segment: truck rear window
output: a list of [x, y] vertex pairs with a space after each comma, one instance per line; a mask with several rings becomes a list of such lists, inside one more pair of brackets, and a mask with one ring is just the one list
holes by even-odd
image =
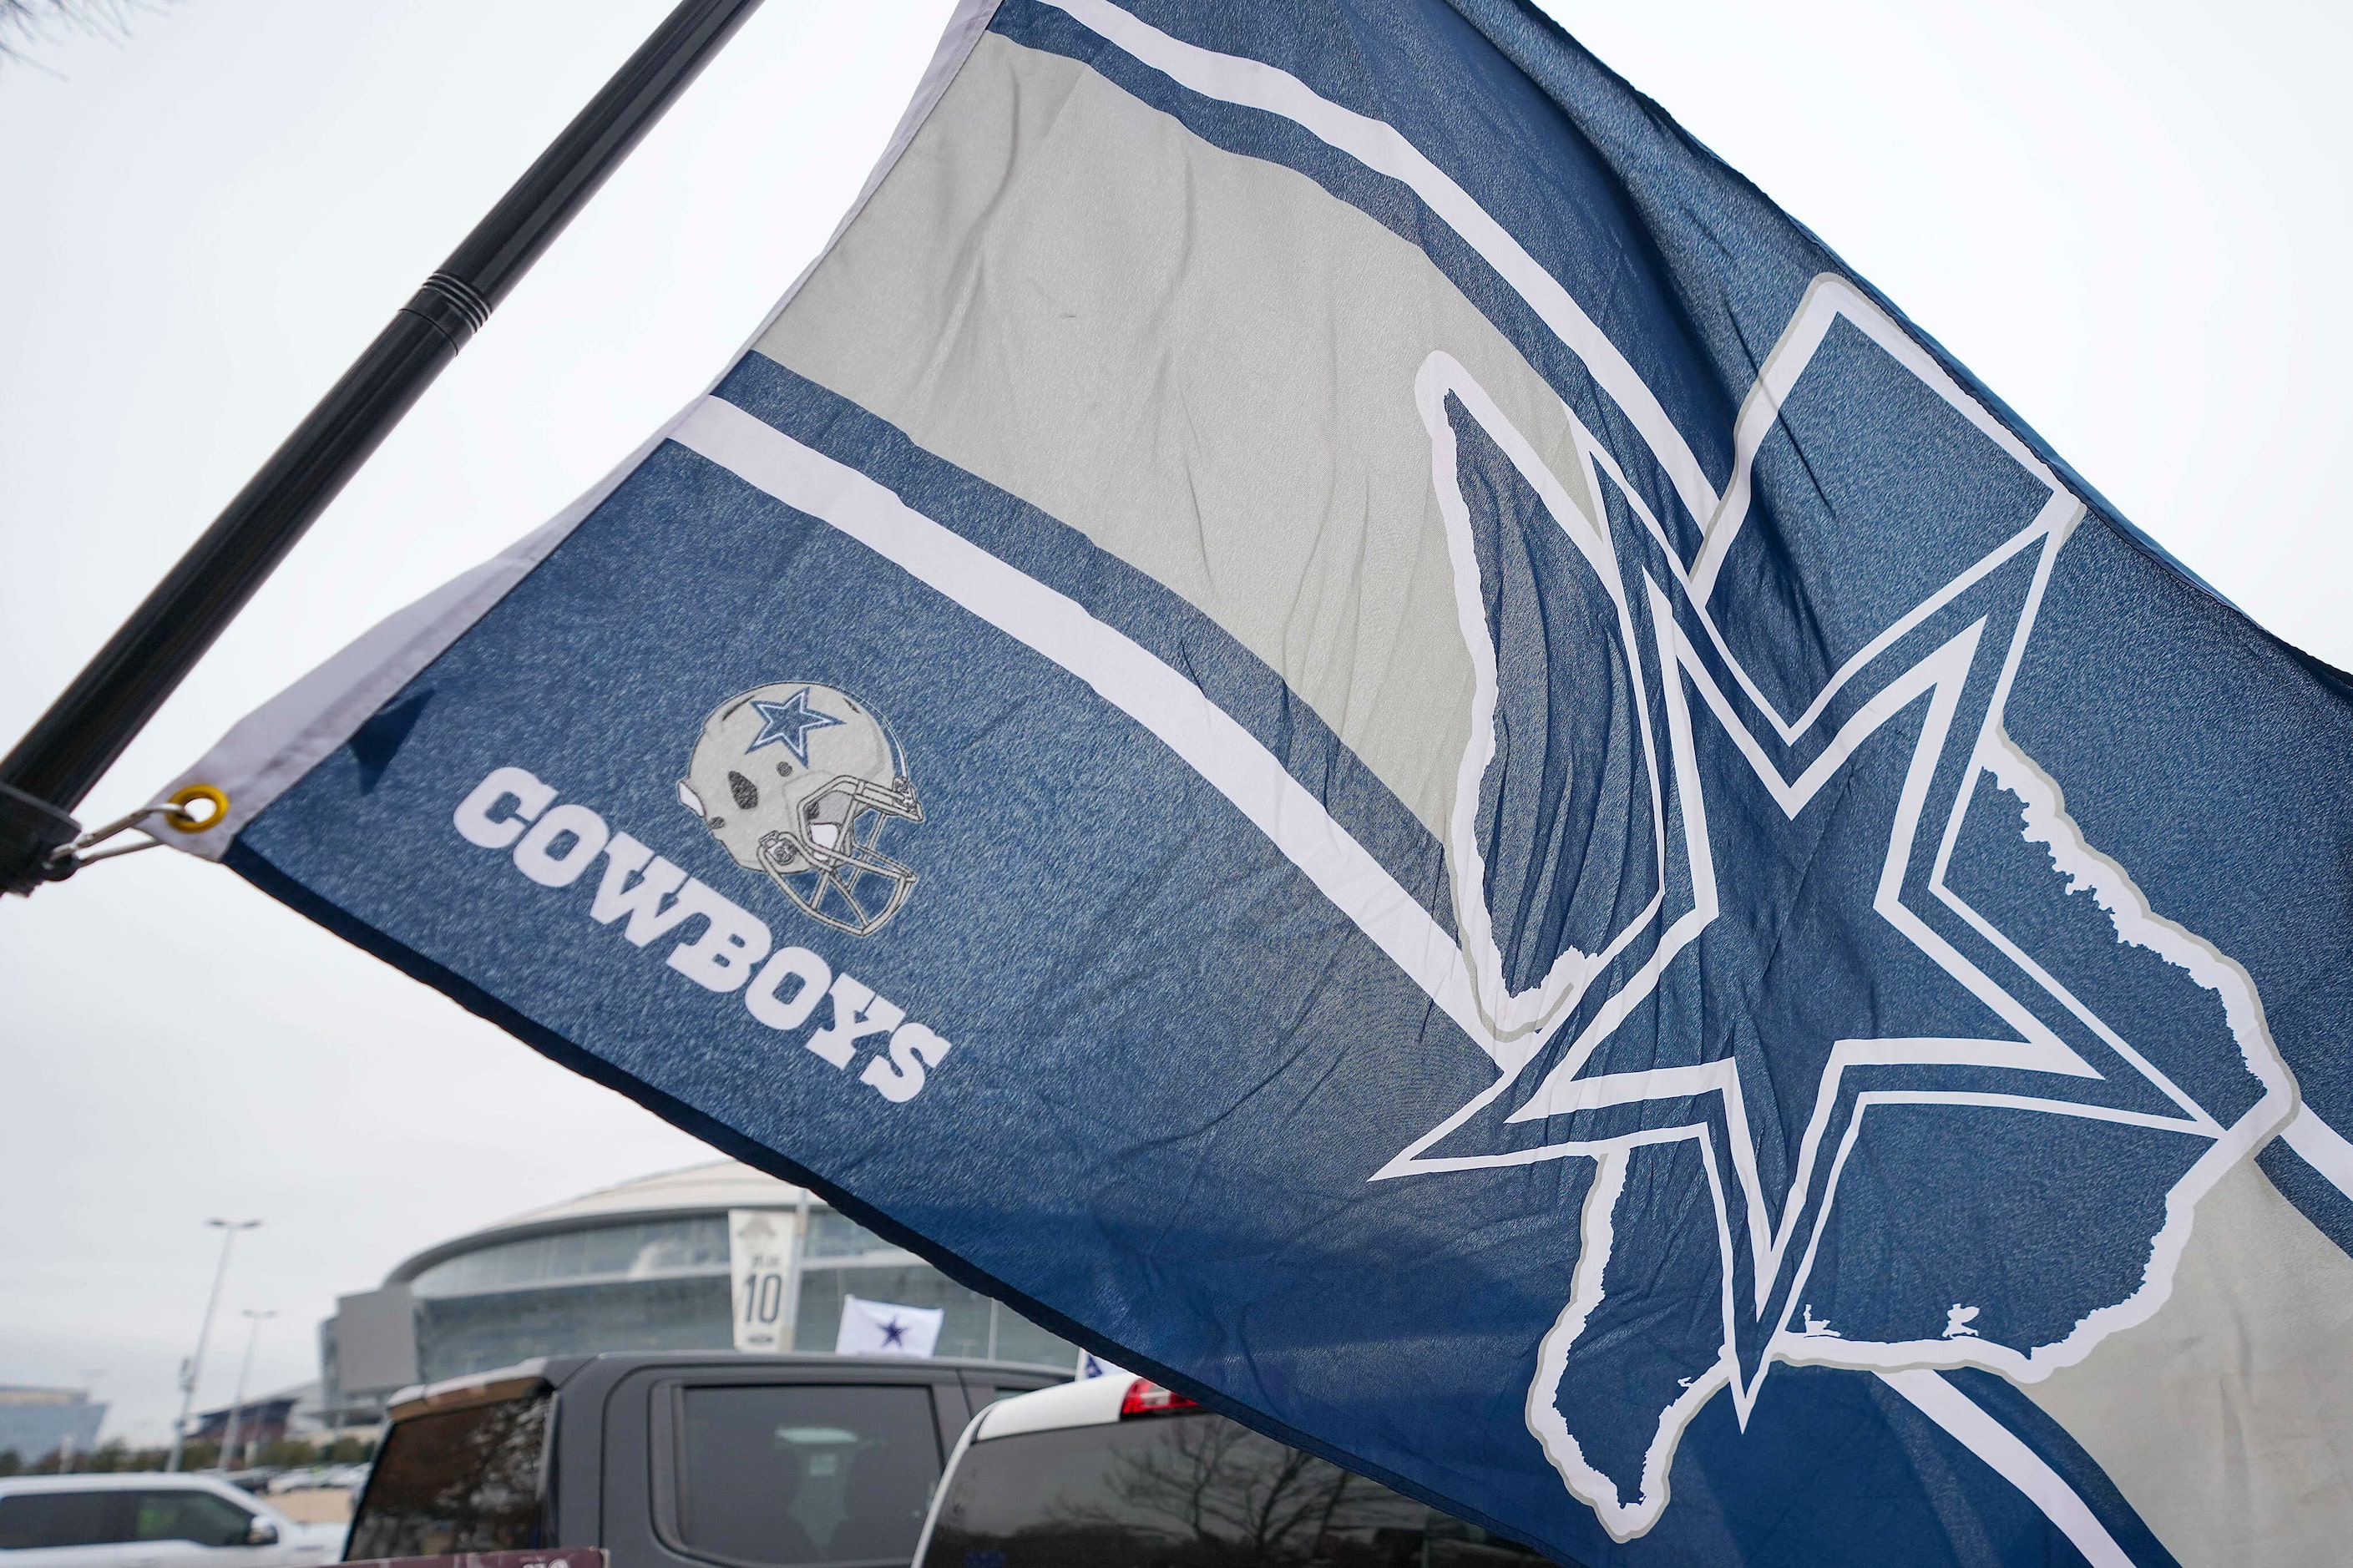
[[780, 1568], [791, 1564], [908, 1563], [942, 1462], [932, 1396], [928, 1387], [778, 1384], [682, 1389], [677, 1531], [692, 1555], [743, 1568]]
[[550, 1394], [543, 1391], [534, 1395], [413, 1417], [395, 1423], [378, 1456], [349, 1536], [345, 1561], [517, 1550], [541, 1546], [541, 1506]]
[[1115, 1563], [1126, 1568], [1538, 1568], [1536, 1555], [1328, 1462], [1261, 1436], [1220, 1416], [1201, 1413], [1026, 1434], [971, 1444], [957, 1464], [922, 1568], [1070, 1568], [1075, 1564]]

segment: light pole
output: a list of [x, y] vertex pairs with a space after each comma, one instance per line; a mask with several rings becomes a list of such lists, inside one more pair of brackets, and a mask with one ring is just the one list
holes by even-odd
[[811, 1194], [804, 1186], [797, 1202], [797, 1224], [787, 1261], [779, 1348], [788, 1352], [797, 1349], [797, 1307], [808, 1244], [811, 1217]]
[[183, 1456], [185, 1431], [192, 1410], [209, 1332], [221, 1294], [234, 1237], [237, 1232], [257, 1227], [262, 1223], [259, 1219], [235, 1222], [216, 1218], [206, 1220], [206, 1225], [224, 1231], [222, 1251], [194, 1354], [185, 1363], [182, 1376], [183, 1407], [174, 1429], [172, 1444], [166, 1471], [178, 1471]]
[[[86, 1403], [94, 1403], [95, 1384], [106, 1369], [83, 1369], [84, 1387], [84, 1399]], [[90, 1451], [94, 1451], [98, 1445], [97, 1428], [93, 1428]], [[71, 1445], [69, 1440], [67, 1459], [69, 1463], [61, 1464], [61, 1470], [69, 1468]]]
[[259, 1328], [262, 1321], [276, 1315], [276, 1311], [245, 1309], [242, 1315], [249, 1321], [248, 1337], [236, 1384], [236, 1390], [227, 1424], [224, 1440], [215, 1468], [225, 1473], [230, 1468], [230, 1462], [238, 1440], [244, 1398]]

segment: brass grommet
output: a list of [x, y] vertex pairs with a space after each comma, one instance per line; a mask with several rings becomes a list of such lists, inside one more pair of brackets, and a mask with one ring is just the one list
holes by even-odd
[[[169, 798], [170, 810], [164, 815], [166, 824], [174, 830], [189, 834], [204, 832], [218, 825], [226, 816], [230, 803], [227, 795], [216, 786], [199, 784], [185, 786]], [[212, 808], [208, 815], [198, 819], [185, 808], [197, 801], [208, 802]]]

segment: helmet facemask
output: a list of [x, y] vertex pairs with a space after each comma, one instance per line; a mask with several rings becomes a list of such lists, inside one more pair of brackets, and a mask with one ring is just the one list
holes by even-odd
[[761, 867], [808, 916], [853, 936], [869, 935], [893, 917], [918, 879], [913, 870], [880, 851], [877, 844], [886, 823], [894, 818], [914, 822], [923, 820], [919, 803], [903, 778], [891, 790], [862, 778], [839, 775], [804, 802], [798, 822], [764, 835], [758, 845]]

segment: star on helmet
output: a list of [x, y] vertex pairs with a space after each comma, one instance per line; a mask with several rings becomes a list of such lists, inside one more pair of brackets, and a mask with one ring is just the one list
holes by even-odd
[[802, 766], [809, 765], [806, 737], [811, 730], [841, 725], [841, 720], [808, 706], [810, 688], [803, 687], [782, 702], [753, 699], [750, 705], [762, 721], [762, 728], [745, 749], [747, 754], [771, 743], [782, 742]]

